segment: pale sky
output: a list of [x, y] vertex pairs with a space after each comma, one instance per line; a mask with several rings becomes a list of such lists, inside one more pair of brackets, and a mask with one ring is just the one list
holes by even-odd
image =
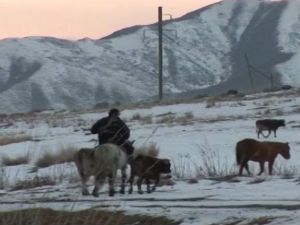
[[[157, 22], [157, 7], [162, 5], [164, 14], [172, 14], [173, 18], [178, 17], [209, 4], [221, 1], [219, 0], [0, 0], [0, 39], [11, 37], [40, 36], [51, 36], [60, 38], [77, 39], [88, 37], [96, 39], [100, 38], [120, 29], [130, 26], [148, 24]], [[168, 15], [163, 17], [168, 19]]]

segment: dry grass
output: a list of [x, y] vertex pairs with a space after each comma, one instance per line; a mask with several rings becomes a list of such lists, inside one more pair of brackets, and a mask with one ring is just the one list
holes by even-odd
[[171, 124], [177, 122], [177, 118], [175, 114], [172, 114], [164, 116], [163, 117], [156, 120], [156, 123], [159, 124]]
[[136, 121], [138, 121], [142, 123], [143, 124], [151, 124], [153, 123], [152, 118], [150, 115], [142, 116], [138, 113], [137, 113], [133, 115], [131, 119], [131, 120]]
[[150, 143], [152, 144], [146, 146], [146, 145], [140, 147], [135, 149], [134, 153], [136, 156], [139, 155], [143, 155], [147, 156], [156, 157], [159, 155], [159, 150], [157, 146], [154, 143]]
[[218, 181], [239, 182], [236, 178], [237, 172], [235, 165], [230, 165], [228, 161], [222, 158], [218, 151], [213, 149], [207, 144], [199, 147], [199, 151], [200, 157], [196, 159], [191, 157], [189, 154], [183, 154], [177, 157], [176, 161], [172, 159], [172, 173], [175, 177], [179, 179], [194, 178], [213, 178]]
[[33, 137], [28, 135], [24, 135], [20, 136], [11, 136], [1, 137], [0, 140], [0, 146], [5, 145], [11, 144], [14, 143], [18, 143], [26, 141], [30, 141], [33, 140]]
[[280, 164], [276, 164], [276, 160], [273, 167], [273, 174], [276, 175], [281, 176], [281, 178], [288, 179], [294, 178], [296, 175], [300, 173], [299, 168], [295, 166], [288, 166]]
[[29, 209], [7, 212], [0, 212], [0, 225], [58, 225], [56, 224], [65, 225], [126, 225], [130, 224], [141, 225], [176, 225], [181, 223], [162, 217], [155, 217], [143, 215], [126, 215], [121, 212], [112, 212], [96, 210], [86, 210], [74, 212], [64, 211], [56, 211], [51, 209], [37, 208], [35, 209]]
[[35, 165], [39, 168], [43, 168], [48, 167], [52, 165], [64, 163], [68, 162], [72, 162], [74, 159], [74, 154], [80, 149], [69, 146], [70, 147], [64, 147], [57, 152], [55, 153], [51, 153], [50, 151], [46, 151], [46, 153], [36, 161]]
[[172, 173], [177, 179], [181, 179], [190, 178], [194, 176], [193, 171], [194, 164], [192, 164], [192, 161], [190, 155], [188, 154], [185, 155], [181, 154], [176, 160], [176, 162], [173, 158], [172, 163]]
[[24, 164], [28, 164], [31, 158], [31, 155], [32, 154], [29, 153], [25, 154], [25, 155], [12, 158], [8, 156], [3, 155], [2, 158], [2, 165], [7, 166], [12, 166]]
[[11, 191], [27, 189], [29, 189], [43, 186], [50, 185], [55, 185], [56, 183], [53, 179], [53, 178], [49, 176], [39, 177], [37, 176], [32, 179], [19, 181], [11, 188]]
[[179, 123], [184, 125], [185, 124], [193, 122], [196, 120], [192, 112], [187, 112], [182, 116], [176, 116], [176, 114], [174, 113], [168, 113], [164, 115], [160, 116], [163, 117], [158, 119], [156, 121], [157, 124], [172, 124]]
[[196, 166], [197, 176], [200, 177], [220, 177], [232, 175], [236, 175], [236, 172], [233, 166], [229, 166], [229, 164], [225, 161], [227, 160], [222, 159], [218, 151], [217, 151], [213, 149], [207, 144], [206, 145], [200, 146], [199, 147], [200, 154], [201, 156], [201, 161], [203, 162], [198, 163], [194, 162], [195, 168]]

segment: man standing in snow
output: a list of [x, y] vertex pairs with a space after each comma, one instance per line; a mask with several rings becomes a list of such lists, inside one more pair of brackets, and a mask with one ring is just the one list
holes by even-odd
[[129, 139], [130, 135], [130, 131], [128, 127], [123, 120], [120, 119], [120, 113], [118, 109], [113, 108], [109, 111], [108, 116], [101, 119], [96, 122], [91, 128], [91, 133], [94, 134], [98, 134], [98, 138], [99, 142], [100, 145], [106, 143], [113, 143], [118, 145], [122, 145], [125, 141]]

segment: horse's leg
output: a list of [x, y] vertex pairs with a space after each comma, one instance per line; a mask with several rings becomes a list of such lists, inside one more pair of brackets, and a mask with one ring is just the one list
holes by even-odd
[[89, 178], [89, 176], [83, 176], [85, 175], [81, 176], [82, 186], [82, 195], [89, 195], [90, 194], [86, 184]]
[[122, 178], [120, 179], [122, 179], [121, 184], [121, 186], [120, 193], [123, 194], [125, 193], [125, 189], [126, 175], [126, 168], [122, 168], [121, 173]]
[[150, 186], [150, 182], [149, 178], [146, 178], [147, 192], [147, 193], [151, 193]]
[[97, 176], [95, 176], [95, 185], [94, 189], [92, 193], [94, 197], [98, 197], [99, 196], [99, 192], [98, 194], [100, 188], [103, 184], [105, 181], [105, 176], [102, 174], [97, 174]]
[[245, 167], [247, 171], [249, 176], [251, 175], [250, 171], [249, 170], [248, 161], [246, 164], [245, 162]]
[[142, 176], [138, 178], [140, 179], [137, 180], [138, 192], [139, 194], [143, 194], [143, 192], [141, 188], [142, 184], [144, 178]]
[[272, 175], [273, 164], [275, 159], [274, 160], [270, 160], [268, 165], [269, 167], [269, 175]]
[[260, 172], [257, 174], [260, 175], [264, 172], [264, 163], [266, 162], [263, 161], [261, 161], [259, 162], [260, 166]]
[[239, 176], [242, 176], [243, 166], [242, 162], [240, 165], [239, 172]]
[[108, 177], [109, 177], [109, 182], [108, 180], [109, 184], [109, 196], [114, 196], [115, 192], [114, 188], [114, 184], [116, 175], [114, 172], [111, 172]]
[[239, 176], [243, 176], [242, 175], [243, 168], [246, 166], [247, 162], [247, 159], [246, 161], [245, 159], [241, 161], [240, 166], [239, 172]]
[[259, 140], [260, 131], [261, 130], [257, 130], [257, 137]]
[[277, 129], [273, 130], [275, 139], [276, 137], [276, 130]]
[[133, 185], [135, 174], [132, 172], [131, 172], [129, 180], [128, 179], [129, 184], [129, 188], [128, 193], [131, 194], [132, 194], [133, 189]]
[[160, 179], [160, 175], [159, 174], [156, 178], [155, 183], [152, 188], [152, 192], [154, 192], [155, 191], [157, 186], [159, 183]]

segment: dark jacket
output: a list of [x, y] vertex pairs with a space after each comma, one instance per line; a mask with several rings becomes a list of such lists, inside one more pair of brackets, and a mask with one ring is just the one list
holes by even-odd
[[94, 134], [98, 134], [99, 144], [108, 143], [113, 143], [119, 145], [123, 144], [125, 140], [129, 139], [130, 135], [130, 131], [127, 125], [117, 116], [109, 116], [101, 119], [96, 122], [91, 128], [91, 133]]

